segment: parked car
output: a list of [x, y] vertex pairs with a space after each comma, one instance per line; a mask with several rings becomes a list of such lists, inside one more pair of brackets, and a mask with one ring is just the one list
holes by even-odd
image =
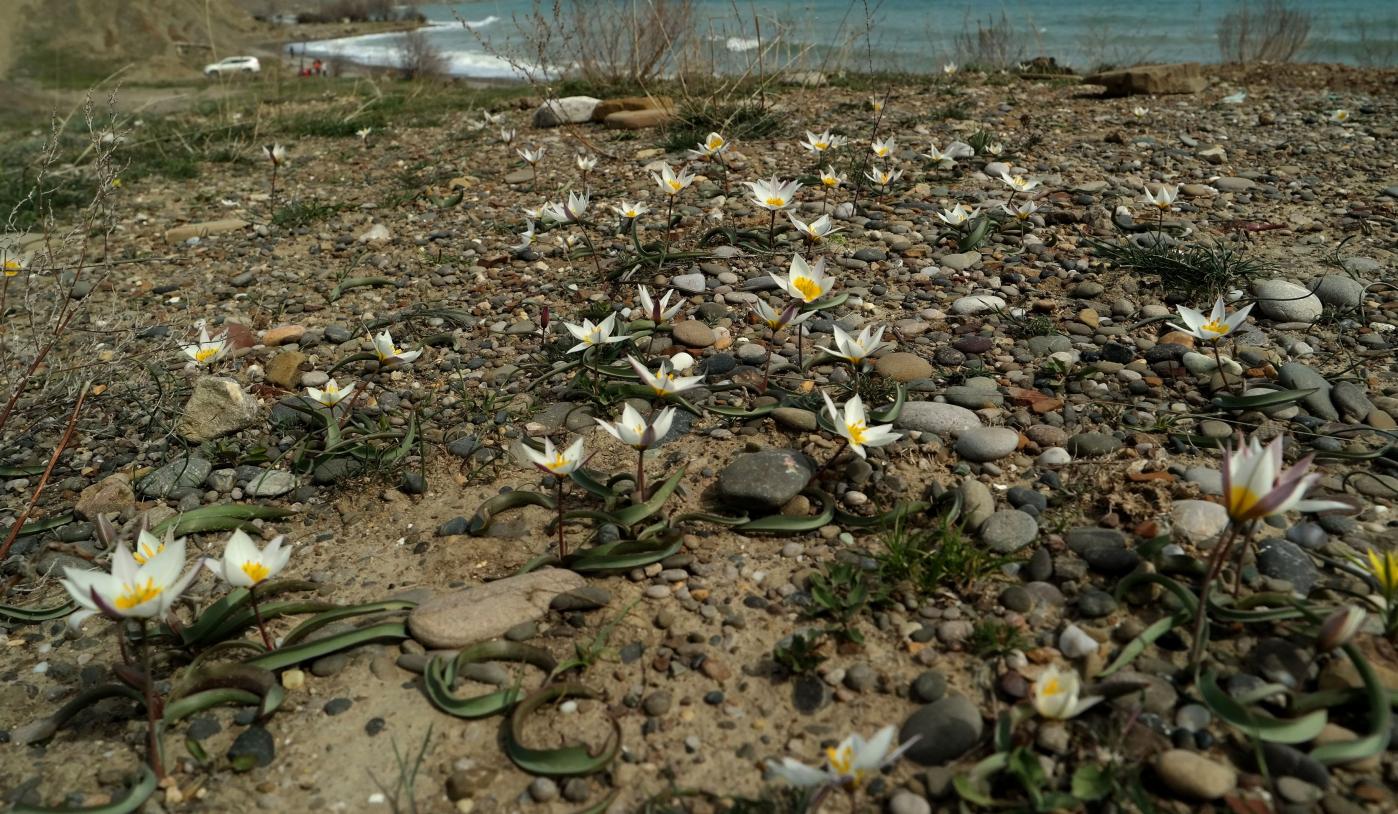
[[205, 66], [203, 72], [206, 77], [212, 78], [233, 75], [260, 73], [260, 63], [258, 58], [247, 56], [235, 56]]

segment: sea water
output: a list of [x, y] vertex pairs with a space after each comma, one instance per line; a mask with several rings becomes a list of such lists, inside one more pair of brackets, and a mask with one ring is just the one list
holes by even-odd
[[[1103, 66], [1176, 61], [1219, 62], [1219, 20], [1239, 6], [1237, 0], [1154, 0], [1148, 3], [1119, 0], [1006, 0], [1000, 4], [957, 0], [695, 0], [694, 34], [682, 49], [688, 70], [741, 71], [754, 66], [761, 55], [763, 71], [779, 67], [830, 72], [880, 70], [935, 72], [969, 54], [963, 44], [981, 27], [996, 26], [1010, 30], [1008, 58], [1025, 61], [1044, 55], [1082, 72]], [[423, 33], [445, 58], [451, 74], [465, 77], [508, 78], [541, 72], [535, 11], [552, 21], [552, 0], [478, 0], [472, 2], [417, 5], [430, 23]], [[1290, 0], [1289, 6], [1312, 15], [1311, 33], [1296, 61], [1392, 66], [1398, 58], [1398, 3], [1393, 0]], [[398, 65], [403, 34], [381, 34], [291, 45], [311, 57], [339, 57], [362, 64], [392, 67]], [[615, 14], [618, 7], [646, 9], [648, 0], [564, 0], [564, 23], [575, 6], [600, 14]], [[1250, 7], [1258, 14], [1263, 3], [1253, 0]]]

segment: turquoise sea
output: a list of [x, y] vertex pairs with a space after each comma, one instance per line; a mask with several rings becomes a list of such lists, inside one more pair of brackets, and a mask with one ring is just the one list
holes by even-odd
[[[968, 0], [702, 0], [695, 0], [695, 34], [683, 47], [689, 70], [742, 71], [761, 53], [767, 69], [778, 64], [809, 70], [894, 70], [930, 72], [967, 55], [957, 40], [993, 23], [1012, 32], [1007, 50], [1018, 61], [1047, 55], [1082, 72], [1101, 65], [1172, 61], [1220, 61], [1217, 29], [1224, 15], [1241, 5], [1235, 0], [1154, 0], [1148, 3], [1104, 0], [1008, 0], [998, 4]], [[553, 0], [477, 0], [473, 2], [422, 4], [417, 6], [432, 24], [425, 34], [449, 61], [450, 71], [459, 76], [503, 78], [519, 76], [518, 66], [538, 66], [534, 12], [552, 18]], [[1290, 0], [1289, 5], [1313, 18], [1309, 40], [1297, 60], [1362, 65], [1398, 64], [1398, 3], [1393, 0]], [[385, 34], [310, 43], [306, 52], [313, 56], [338, 56], [364, 64], [396, 66], [403, 35]], [[565, 19], [574, 4], [592, 15], [615, 15], [618, 8], [645, 7], [649, 0], [564, 0]], [[1263, 2], [1252, 0], [1250, 8], [1259, 13]]]

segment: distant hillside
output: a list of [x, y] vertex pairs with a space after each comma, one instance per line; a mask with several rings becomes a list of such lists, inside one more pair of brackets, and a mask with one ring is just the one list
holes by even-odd
[[260, 27], [247, 11], [231, 0], [0, 0], [6, 12], [0, 15], [0, 79], [25, 78], [65, 85], [79, 85], [95, 81], [128, 64], [133, 67], [122, 76], [131, 81], [167, 78], [244, 49]]

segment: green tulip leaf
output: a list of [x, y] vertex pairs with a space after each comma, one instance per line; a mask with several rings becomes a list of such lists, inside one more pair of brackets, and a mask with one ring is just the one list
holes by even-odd
[[229, 504], [202, 507], [170, 518], [156, 525], [150, 532], [160, 537], [172, 528], [175, 536], [212, 531], [224, 531], [240, 528], [252, 528], [251, 520], [277, 520], [293, 514], [291, 510], [276, 507], [248, 504]]
[[524, 745], [523, 732], [525, 720], [538, 709], [552, 701], [568, 698], [597, 698], [596, 694], [584, 686], [574, 683], [549, 684], [534, 692], [518, 703], [511, 715], [509, 725], [506, 730], [506, 754], [523, 771], [536, 775], [556, 777], [587, 775], [602, 771], [615, 759], [621, 748], [621, 728], [614, 718], [610, 720], [612, 731], [602, 748], [594, 755], [586, 746], [570, 745], [554, 749], [535, 749]]
[[505, 641], [481, 643], [465, 649], [454, 657], [436, 656], [429, 661], [424, 674], [426, 694], [433, 705], [442, 711], [459, 718], [470, 719], [485, 717], [505, 711], [517, 701], [522, 691], [516, 687], [468, 698], [460, 698], [451, 691], [462, 667], [471, 663], [489, 661], [516, 661], [530, 664], [549, 674], [556, 668], [556, 661], [547, 651], [526, 645]]
[[1314, 739], [1324, 727], [1328, 717], [1324, 710], [1318, 710], [1293, 719], [1278, 719], [1250, 709], [1230, 696], [1217, 686], [1214, 673], [1208, 672], [1199, 679], [1200, 695], [1206, 706], [1224, 721], [1241, 730], [1247, 735], [1264, 741], [1287, 744], [1304, 743]]
[[759, 533], [792, 534], [813, 531], [831, 523], [835, 514], [835, 501], [831, 496], [821, 490], [807, 490], [806, 494], [820, 501], [822, 508], [818, 515], [803, 517], [792, 517], [780, 515], [773, 515], [756, 519], [734, 527], [736, 531], [747, 533]]
[[487, 530], [493, 517], [501, 512], [530, 505], [543, 507], [552, 511], [556, 507], [553, 499], [540, 493], [521, 490], [513, 490], [493, 497], [481, 504], [468, 523], [468, 535], [479, 536]]
[[1240, 411], [1257, 410], [1291, 404], [1299, 401], [1317, 392], [1318, 388], [1279, 390], [1248, 396], [1237, 396], [1229, 394], [1221, 394], [1214, 397], [1212, 403], [1218, 408], [1228, 411]]
[[32, 806], [20, 803], [10, 809], [11, 814], [130, 814], [138, 810], [157, 788], [158, 781], [153, 771], [147, 765], [141, 764], [142, 775], [126, 796], [107, 804], [89, 807], [54, 807]]
[[386, 277], [362, 277], [345, 279], [333, 288], [327, 297], [327, 301], [332, 303], [338, 300], [345, 292], [356, 288], [390, 286], [394, 284], [393, 279]]
[[282, 647], [294, 645], [316, 630], [330, 624], [341, 620], [374, 613], [410, 610], [416, 606], [415, 602], [404, 600], [386, 600], [378, 602], [327, 609], [313, 617], [302, 622], [282, 639]]
[[243, 663], [274, 671], [369, 642], [388, 640], [400, 640], [408, 638], [404, 621], [395, 621], [358, 629], [303, 644], [277, 649], [255, 657]]
[[8, 622], [18, 624], [30, 624], [53, 620], [64, 617], [72, 613], [77, 607], [76, 603], [69, 601], [63, 604], [45, 608], [36, 608], [0, 605], [0, 618]]

